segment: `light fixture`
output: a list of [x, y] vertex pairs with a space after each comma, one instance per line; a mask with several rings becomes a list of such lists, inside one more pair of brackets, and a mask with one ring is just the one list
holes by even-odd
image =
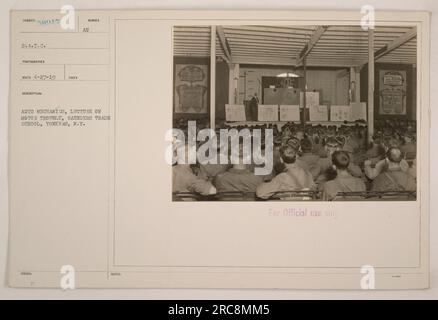
[[294, 78], [299, 77], [299, 75], [292, 73], [280, 73], [282, 74], [278, 74], [277, 77], [290, 78]]

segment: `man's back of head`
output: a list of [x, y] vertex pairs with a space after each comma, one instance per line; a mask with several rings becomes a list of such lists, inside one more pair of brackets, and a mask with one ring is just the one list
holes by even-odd
[[390, 147], [387, 152], [387, 157], [390, 162], [397, 164], [399, 164], [402, 160], [403, 159], [401, 150], [397, 147]]
[[311, 152], [312, 150], [312, 143], [309, 138], [305, 138], [301, 140], [301, 150], [305, 153]]
[[333, 153], [332, 158], [332, 164], [339, 170], [346, 170], [348, 167], [350, 163], [350, 159], [348, 153], [344, 151], [337, 151]]
[[284, 146], [280, 149], [280, 155], [283, 162], [287, 164], [291, 164], [295, 163], [297, 152], [294, 148], [288, 145]]

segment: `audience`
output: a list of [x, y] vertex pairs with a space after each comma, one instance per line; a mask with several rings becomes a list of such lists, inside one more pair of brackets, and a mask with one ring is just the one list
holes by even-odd
[[[367, 144], [367, 130], [364, 124], [358, 123], [351, 125], [309, 125], [303, 126], [290, 123], [280, 126], [274, 125], [273, 168], [271, 174], [262, 177], [254, 174], [255, 163], [245, 164], [241, 161], [235, 165], [213, 164], [201, 164], [195, 165], [177, 164], [173, 166], [173, 192], [191, 192], [203, 195], [211, 195], [216, 193], [233, 192], [255, 193], [259, 199], [269, 199], [274, 193], [286, 191], [319, 190], [318, 194], [324, 200], [334, 200], [339, 192], [353, 192], [416, 191], [416, 133], [415, 122], [400, 120], [385, 120], [375, 122], [375, 132], [371, 142]], [[258, 125], [257, 129], [266, 129], [268, 126]]]

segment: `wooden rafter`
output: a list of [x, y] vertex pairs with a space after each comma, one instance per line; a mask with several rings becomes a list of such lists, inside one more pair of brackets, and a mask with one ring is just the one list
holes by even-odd
[[416, 37], [417, 33], [417, 32], [416, 28], [412, 28], [412, 29], [394, 40], [392, 42], [385, 46], [375, 52], [375, 58], [376, 60], [382, 57], [387, 54], [403, 45], [415, 37]]
[[328, 26], [318, 26], [317, 28], [306, 44], [298, 55], [296, 61], [296, 65], [299, 66], [302, 62], [305, 57], [309, 54], [318, 41], [326, 30], [327, 30]]
[[217, 25], [216, 30], [219, 40], [220, 44], [224, 52], [224, 58], [228, 63], [232, 63], [232, 60], [231, 51], [224, 32], [222, 27]]

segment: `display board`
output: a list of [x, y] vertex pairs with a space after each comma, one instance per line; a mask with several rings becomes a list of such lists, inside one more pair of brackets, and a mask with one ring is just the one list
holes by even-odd
[[359, 120], [367, 120], [367, 110], [366, 103], [362, 102], [355, 102], [348, 106], [340, 106], [334, 105], [330, 107], [330, 121], [347, 121], [351, 122]]
[[258, 105], [258, 121], [278, 121], [278, 105]]
[[243, 105], [232, 105], [226, 104], [225, 107], [226, 121], [246, 121], [245, 106]]
[[299, 105], [280, 105], [280, 121], [300, 121], [300, 109]]
[[323, 121], [328, 121], [328, 109], [326, 105], [320, 105], [316, 106], [312, 105], [313, 106], [309, 106], [309, 111], [310, 121], [314, 122]]
[[351, 106], [344, 106], [332, 105], [330, 108], [330, 121], [350, 121], [351, 117]]
[[[318, 106], [320, 103], [320, 96], [319, 92], [306, 92], [306, 107], [314, 106]], [[303, 107], [304, 105], [304, 93], [302, 92], [300, 92], [300, 106]]]

